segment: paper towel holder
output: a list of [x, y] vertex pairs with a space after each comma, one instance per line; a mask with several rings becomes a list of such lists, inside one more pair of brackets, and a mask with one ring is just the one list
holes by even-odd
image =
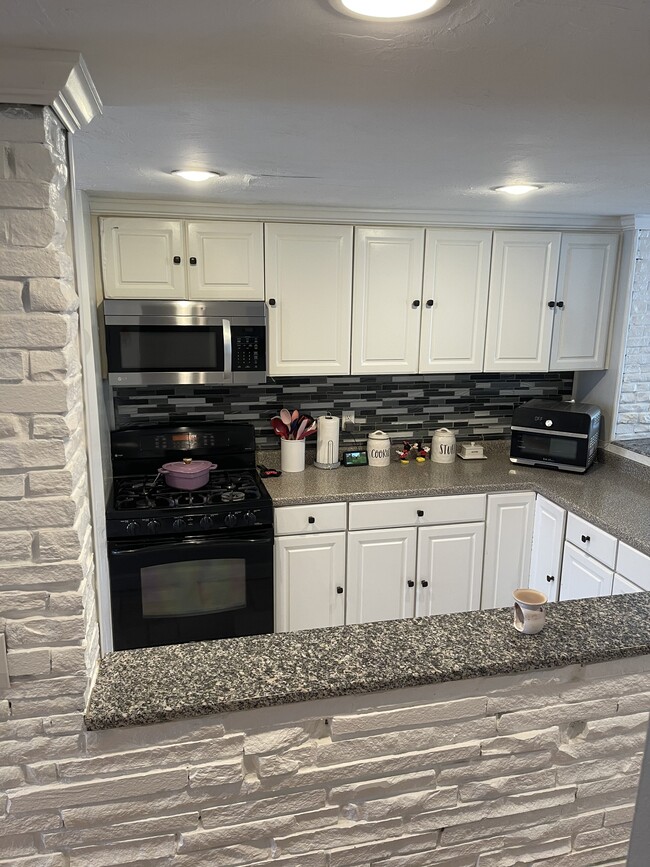
[[[339, 418], [327, 413], [323, 416], [318, 417], [317, 422], [317, 458], [314, 462], [314, 466], [320, 469], [330, 470], [340, 467], [339, 452]], [[318, 458], [322, 458], [325, 460], [318, 460]]]

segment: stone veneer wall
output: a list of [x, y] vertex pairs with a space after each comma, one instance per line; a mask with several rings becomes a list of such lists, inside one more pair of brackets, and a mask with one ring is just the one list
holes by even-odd
[[[52, 751], [68, 752], [78, 739], [78, 712], [83, 709], [88, 680], [99, 653], [93, 586], [93, 561], [87, 483], [78, 334], [77, 300], [71, 259], [67, 210], [68, 175], [65, 134], [50, 109], [0, 105], [0, 640], [6, 640], [11, 689], [0, 689], [0, 791], [52, 777], [54, 765], [33, 774], [24, 762], [37, 746], [47, 744]], [[0, 817], [0, 859], [24, 851], [24, 845], [4, 838], [13, 823]], [[77, 712], [74, 734], [67, 731], [64, 714]]]
[[419, 867], [511, 867], [527, 863], [543, 867], [579, 867], [624, 865], [648, 720], [650, 656], [616, 662], [505, 677], [470, 680], [367, 696], [347, 697], [127, 729], [83, 733], [80, 713], [44, 714], [40, 701], [5, 725], [0, 757], [16, 777], [0, 800], [6, 815], [0, 821], [0, 865], [16, 867], [101, 867], [115, 864], [160, 867]]
[[638, 233], [635, 269], [620, 398], [615, 435], [619, 439], [628, 439], [638, 437], [650, 437], [650, 231], [645, 230]]
[[269, 378], [265, 384], [256, 386], [221, 388], [215, 387], [124, 388], [115, 390], [116, 427], [128, 427], [135, 424], [153, 424], [176, 423], [188, 419], [196, 421], [243, 420], [255, 425], [258, 448], [278, 448], [278, 440], [271, 430], [270, 419], [283, 406], [296, 407], [315, 417], [329, 411], [340, 417], [344, 411], [351, 410], [366, 421], [352, 433], [342, 433], [342, 442], [351, 446], [356, 441], [365, 440], [365, 433], [380, 428], [396, 440], [407, 438], [430, 439], [434, 430], [440, 426], [454, 427], [460, 440], [509, 437], [513, 408], [532, 398], [555, 399], [572, 396], [573, 373], [509, 374], [487, 374], [315, 377]]

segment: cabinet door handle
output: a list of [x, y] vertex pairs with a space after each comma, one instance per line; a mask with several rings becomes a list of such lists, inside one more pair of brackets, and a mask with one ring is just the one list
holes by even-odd
[[417, 300], [417, 299], [413, 301], [412, 306], [414, 308], [418, 308], [420, 305], [420, 300]]
[[182, 263], [180, 262], [182, 261], [180, 256], [177, 255], [173, 257], [173, 263], [177, 265]]
[[546, 577], [547, 582], [552, 582], [555, 580], [554, 576], [548, 575]]
[[337, 586], [336, 591], [338, 595], [343, 594], [344, 590], [345, 589], [341, 586]]
[[424, 517], [424, 510], [417, 509], [417, 516], [420, 517]]
[[276, 305], [276, 299], [274, 298], [270, 298], [268, 302], [269, 306], [271, 307], [275, 307]]
[[434, 306], [434, 302], [433, 299], [430, 299], [426, 301], [426, 306], [427, 308], [431, 308]]
[[556, 306], [556, 302], [554, 301], [549, 301], [548, 303], [548, 307], [550, 308], [554, 308]]
[[407, 584], [409, 588], [413, 588], [415, 586], [415, 582], [416, 581], [408, 579]]
[[197, 258], [192, 256], [192, 257], [189, 258], [189, 264], [193, 266], [197, 265]]
[[556, 306], [561, 309], [565, 308], [563, 307], [565, 306], [563, 301], [558, 301]]
[[590, 542], [590, 536], [586, 535], [581, 535], [581, 541], [584, 543]]
[[421, 586], [424, 588], [428, 587], [428, 584], [429, 582], [425, 580], [421, 580]]
[[308, 523], [310, 524], [314, 524], [316, 519], [313, 516], [309, 516], [308, 519]]

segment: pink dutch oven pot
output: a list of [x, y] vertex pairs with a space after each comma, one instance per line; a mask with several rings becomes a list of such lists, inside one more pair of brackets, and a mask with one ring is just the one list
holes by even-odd
[[186, 458], [180, 461], [166, 463], [159, 469], [159, 473], [165, 475], [165, 482], [171, 487], [183, 490], [194, 490], [202, 487], [208, 483], [210, 471], [217, 468], [217, 465], [205, 460], [194, 460], [190, 458]]

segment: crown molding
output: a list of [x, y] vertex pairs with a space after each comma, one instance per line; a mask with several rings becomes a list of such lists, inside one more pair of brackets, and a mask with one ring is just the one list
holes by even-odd
[[102, 103], [83, 58], [79, 52], [5, 48], [0, 55], [0, 103], [51, 106], [69, 131], [76, 132], [91, 122], [93, 118], [102, 113]]
[[487, 212], [457, 211], [434, 211], [393, 209], [334, 208], [328, 207], [257, 204], [244, 205], [167, 199], [153, 199], [128, 195], [123, 196], [88, 192], [91, 213], [98, 216], [125, 215], [148, 217], [159, 217], [257, 220], [272, 221], [337, 223], [363, 225], [404, 225], [441, 227], [492, 228], [579, 229], [617, 231], [621, 230], [621, 218], [615, 217], [582, 215]]
[[642, 230], [650, 230], [650, 214], [641, 214], [637, 215], [627, 215], [621, 218], [621, 225], [623, 229]]

